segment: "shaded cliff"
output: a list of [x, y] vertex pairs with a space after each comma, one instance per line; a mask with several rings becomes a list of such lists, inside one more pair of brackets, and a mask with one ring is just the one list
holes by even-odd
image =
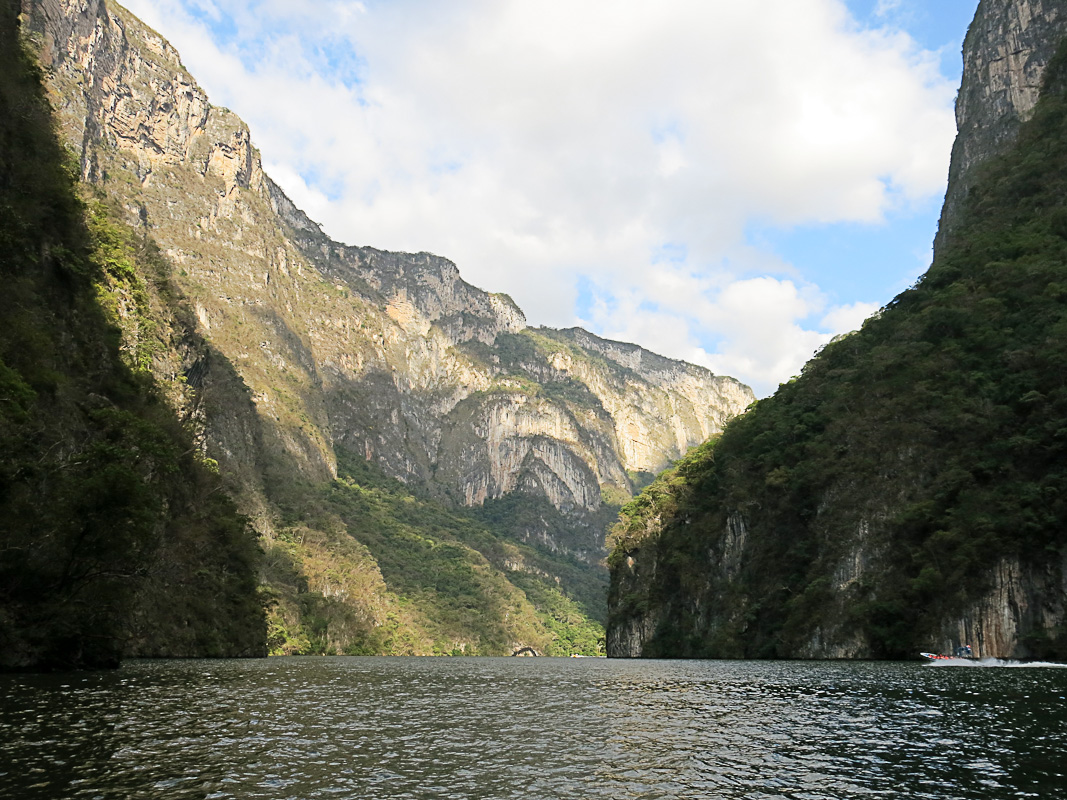
[[123, 655], [244, 656], [265, 654], [265, 622], [255, 585], [259, 553], [252, 530], [223, 492], [210, 463], [199, 457], [193, 440], [167, 401], [172, 388], [154, 379], [147, 365], [173, 341], [172, 358], [209, 359], [210, 347], [191, 329], [188, 310], [164, 274], [158, 252], [117, 224], [107, 206], [93, 197], [87, 205], [79, 195], [66, 152], [56, 140], [39, 70], [18, 39], [17, 6], [4, 2], [0, 19], [0, 275], [4, 285], [0, 306], [0, 514], [0, 670], [114, 666]]
[[[530, 329], [512, 299], [465, 284], [455, 264], [432, 254], [391, 253], [333, 242], [265, 175], [247, 127], [232, 112], [211, 105], [167, 42], [118, 5], [97, 0], [23, 0], [23, 24], [44, 65], [61, 135], [76, 155], [78, 175], [110, 201], [130, 230], [158, 246], [192, 312], [194, 333], [211, 347], [204, 359], [173, 355], [168, 347], [147, 361], [154, 375], [174, 388], [168, 396], [263, 537], [268, 554], [264, 578], [278, 640], [291, 652], [307, 646], [328, 651], [505, 651], [506, 643], [547, 646], [553, 613], [568, 616], [551, 593], [564, 586], [565, 599], [602, 618], [587, 590], [603, 584], [604, 530], [643, 473], [659, 471], [747, 407], [754, 395], [735, 380], [581, 332]], [[391, 539], [360, 528], [348, 489], [372, 493], [380, 517], [404, 496], [427, 514]], [[445, 570], [448, 553], [462, 553], [464, 582], [438, 582], [427, 567], [416, 582], [400, 568], [396, 553], [410, 546]], [[470, 606], [519, 604], [522, 614], [504, 610], [494, 632], [479, 631], [450, 602], [462, 596]], [[524, 628], [506, 620], [532, 620], [534, 596], [540, 621]], [[338, 594], [336, 576], [353, 577]], [[436, 548], [444, 538], [457, 550]], [[339, 637], [314, 632], [348, 630]]]
[[[1014, 137], [992, 124], [981, 125], [993, 137], [983, 143], [975, 129], [961, 132], [973, 160], [1000, 150], [1003, 154], [967, 166], [967, 191], [950, 195], [959, 203], [929, 272], [855, 332], [828, 345], [789, 383], [728, 426], [721, 437], [696, 449], [625, 508], [613, 535], [608, 645], [609, 655], [820, 658], [913, 657], [919, 649], [947, 652], [966, 641], [982, 656], [1067, 658], [1067, 438], [1067, 307], [1063, 304], [1067, 275], [1067, 58], [1061, 9], [1024, 2], [982, 3], [968, 39], [965, 109], [972, 119], [982, 101], [988, 120], [1007, 113]], [[1041, 100], [1024, 114], [998, 90], [981, 84], [1004, 44], [1041, 31], [1035, 42], [1043, 53], [1059, 50], [1043, 70]], [[1012, 51], [1021, 64], [1035, 64], [1024, 52]]]

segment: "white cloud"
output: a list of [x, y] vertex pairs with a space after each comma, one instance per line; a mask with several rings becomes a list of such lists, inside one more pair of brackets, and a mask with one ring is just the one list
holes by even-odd
[[[843, 221], [877, 222], [888, 212], [942, 191], [954, 125], [950, 106], [955, 89], [939, 76], [937, 55], [919, 50], [905, 34], [859, 28], [840, 0], [594, 2], [500, 0], [445, 4], [422, 0], [362, 4], [332, 0], [314, 5], [257, 0], [128, 0], [127, 5], [172, 41], [214, 102], [233, 108], [249, 122], [267, 169], [300, 206], [341, 241], [399, 250], [428, 250], [454, 259], [469, 282], [514, 296], [533, 324], [576, 325], [579, 276], [599, 294], [585, 321], [602, 334], [628, 338], [669, 355], [699, 360], [767, 390], [796, 372], [810, 353], [870, 303], [827, 309], [814, 286], [774, 255], [745, 245], [748, 223], [786, 226]], [[656, 263], [665, 242], [685, 254], [678, 263]]]
[[705, 364], [720, 374], [746, 375], [759, 396], [768, 393], [781, 382], [798, 373], [803, 364], [821, 346], [831, 338], [831, 334], [805, 329], [799, 322], [824, 308], [824, 299], [815, 289], [796, 286], [792, 281], [764, 276], [733, 281], [714, 300], [714, 313], [723, 332], [718, 349], [705, 355]]
[[875, 303], [856, 302], [851, 304], [836, 307], [823, 317], [821, 324], [822, 328], [841, 333], [851, 332], [859, 329], [866, 319], [880, 310], [880, 306]]
[[903, 3], [903, 0], [878, 0], [874, 12], [876, 16], [885, 17], [900, 9]]

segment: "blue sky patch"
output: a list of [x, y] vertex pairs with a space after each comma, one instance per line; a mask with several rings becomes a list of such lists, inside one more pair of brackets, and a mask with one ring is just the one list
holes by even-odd
[[192, 19], [202, 24], [209, 32], [214, 42], [221, 46], [231, 46], [237, 41], [238, 31], [235, 20], [223, 10], [215, 6], [208, 6], [197, 3], [190, 3], [185, 6], [188, 13]]
[[816, 282], [832, 304], [871, 302], [883, 305], [909, 286], [929, 267], [928, 259], [937, 224], [942, 199], [938, 197], [929, 200], [912, 213], [895, 215], [891, 213], [885, 224], [842, 223], [804, 226], [784, 230], [753, 224], [747, 230], [747, 240], [750, 245], [776, 253], [796, 267], [798, 272]]
[[[954, 83], [958, 83], [962, 73], [961, 49], [964, 35], [974, 15], [979, 0], [846, 0], [846, 4], [854, 16], [862, 24], [875, 29], [888, 23], [898, 26], [908, 32], [922, 48], [933, 51], [945, 48], [941, 60], [941, 73]], [[886, 11], [883, 15], [877, 13], [880, 7]]]
[[654, 249], [652, 253], [651, 260], [651, 264], [667, 263], [680, 264], [685, 263], [688, 257], [688, 248], [686, 244], [682, 242], [667, 242]]

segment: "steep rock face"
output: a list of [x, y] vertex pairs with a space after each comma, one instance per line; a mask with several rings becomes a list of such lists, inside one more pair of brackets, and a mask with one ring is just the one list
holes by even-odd
[[968, 38], [959, 136], [936, 260], [927, 275], [854, 334], [833, 343], [807, 365], [802, 375], [729, 426], [717, 444], [696, 450], [628, 506], [614, 532], [607, 637], [609, 655], [816, 658], [914, 657], [915, 651], [971, 644], [980, 656], [1067, 658], [1065, 508], [1058, 502], [1062, 457], [1059, 432], [1067, 392], [1061, 362], [1064, 186], [1067, 164], [1061, 124], [1067, 108], [1067, 34], [1062, 3], [983, 1]]
[[[245, 492], [244, 503], [262, 528], [269, 528], [260, 464], [275, 463], [321, 479], [331, 474], [332, 456], [321, 432], [328, 427], [324, 411], [309, 386], [315, 383], [314, 368], [305, 343], [292, 331], [301, 329], [289, 313], [295, 295], [308, 288], [298, 282], [269, 283], [272, 271], [284, 274], [298, 254], [267, 222], [274, 216], [262, 199], [269, 191], [247, 129], [231, 112], [212, 107], [167, 42], [122, 9], [94, 0], [23, 3], [24, 27], [39, 40], [63, 137], [79, 155], [82, 176], [120, 200], [134, 226], [144, 227], [178, 265], [180, 284], [193, 300], [202, 331], [227, 362], [236, 368], [236, 377], [249, 388], [259, 413], [254, 421], [228, 401], [204, 410], [202, 436], [206, 447]], [[219, 393], [214, 370], [192, 366], [188, 375], [205, 398]], [[314, 420], [315, 424], [301, 428], [292, 417]], [[280, 314], [266, 301], [279, 299]]]
[[578, 327], [557, 333], [558, 338], [604, 358], [598, 362], [570, 358], [564, 353], [553, 356], [552, 367], [586, 384], [599, 398], [615, 422], [626, 470], [655, 473], [664, 466], [664, 451], [674, 460], [722, 429], [725, 422], [755, 401], [751, 389], [733, 378], [713, 375], [704, 368], [662, 357], [638, 346], [605, 340]]
[[[450, 472], [467, 474], [463, 485], [466, 505], [479, 505], [489, 498], [496, 498], [515, 490], [522, 484], [539, 486], [555, 507], [570, 511], [575, 509], [596, 510], [600, 503], [599, 481], [588, 465], [600, 463], [593, 452], [584, 452], [583, 431], [572, 416], [548, 400], [514, 393], [496, 393], [483, 397], [469, 400], [471, 420], [457, 419], [459, 430], [449, 432], [454, 441], [448, 441], [442, 449], [447, 454], [438, 473], [451, 485], [459, 483], [459, 474], [451, 479]], [[466, 435], [468, 430], [473, 430], [476, 439]]]
[[[359, 454], [415, 488], [470, 505], [520, 489], [544, 498], [576, 521], [577, 540], [551, 544], [591, 556], [601, 548], [587, 518], [599, 508], [602, 484], [629, 493], [629, 472], [658, 471], [752, 402], [750, 390], [733, 380], [578, 331], [558, 335], [567, 341], [564, 361], [543, 344], [548, 331], [531, 348], [524, 315], [507, 296], [487, 293], [462, 281], [454, 263], [430, 254], [392, 253], [334, 243], [264, 173], [246, 125], [232, 113], [211, 105], [167, 42], [115, 3], [98, 0], [23, 0], [24, 25], [38, 40], [64, 137], [79, 156], [82, 176], [122, 203], [131, 222], [155, 239], [177, 266], [176, 280], [193, 303], [202, 334], [228, 363], [236, 382], [226, 392], [212, 381], [220, 369], [189, 368], [200, 397], [224, 399], [198, 415], [204, 446], [241, 490], [244, 507], [269, 531], [271, 497], [294, 480], [323, 481], [335, 476], [337, 446]], [[522, 364], [501, 351], [500, 342], [520, 338], [533, 357]], [[586, 384], [577, 400], [548, 386], [564, 378]], [[255, 406], [252, 415], [224, 397], [245, 387]]]
[[1022, 123], [1030, 117], [1039, 96], [1043, 72], [1062, 37], [1067, 34], [1067, 9], [1054, 0], [981, 0], [964, 42], [962, 83], [956, 102], [957, 137], [952, 150], [948, 187], [935, 246], [936, 250], [955, 226], [965, 197], [973, 181], [973, 168], [990, 157], [1001, 153], [1012, 144]]
[[957, 642], [971, 644], [976, 653], [997, 654], [1025, 653], [1027, 649], [1025, 640], [1033, 635], [1055, 630], [1064, 621], [1067, 598], [1067, 554], [1043, 564], [1022, 564], [1018, 558], [1004, 558], [992, 569], [990, 590], [953, 619], [946, 620], [938, 644], [943, 652], [951, 652]]

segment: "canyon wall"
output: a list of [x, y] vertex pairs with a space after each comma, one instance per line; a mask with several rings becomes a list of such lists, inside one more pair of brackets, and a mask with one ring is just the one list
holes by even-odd
[[[24, 0], [24, 26], [36, 38], [65, 140], [77, 152], [82, 178], [119, 202], [129, 221], [153, 238], [176, 265], [176, 281], [194, 305], [201, 333], [229, 363], [254, 403], [255, 418], [238, 418], [216, 409], [201, 414], [203, 445], [241, 488], [244, 507], [268, 530], [271, 486], [291, 479], [328, 480], [335, 475], [337, 446], [357, 453], [419, 491], [470, 506], [520, 490], [549, 500], [560, 513], [576, 520], [574, 541], [552, 541], [550, 545], [596, 560], [603, 542], [586, 517], [600, 508], [602, 488], [629, 495], [632, 473], [657, 471], [706, 438], [755, 399], [749, 389], [732, 379], [579, 331], [532, 330], [511, 298], [469, 286], [451, 261], [427, 253], [405, 254], [332, 242], [265, 174], [248, 129], [234, 113], [212, 105], [165, 40], [115, 3], [98, 0]], [[201, 395], [210, 390], [211, 371], [184, 365]], [[581, 384], [579, 392], [553, 391], [560, 384]]]

